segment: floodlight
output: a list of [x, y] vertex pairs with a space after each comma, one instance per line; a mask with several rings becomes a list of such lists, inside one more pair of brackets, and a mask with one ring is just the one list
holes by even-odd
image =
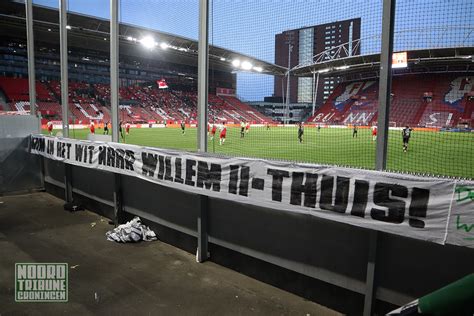
[[160, 47], [164, 50], [168, 48], [170, 46], [166, 43], [162, 42], [160, 45]]
[[328, 68], [324, 68], [326, 69], [322, 69], [317, 72], [319, 73], [325, 73], [330, 71], [330, 69]]
[[220, 61], [226, 61], [226, 60], [223, 56], [222, 58], [221, 56]]
[[344, 70], [349, 68], [349, 66], [345, 65], [347, 66], [342, 66], [334, 68], [337, 70]]
[[235, 67], [239, 67], [240, 65], [240, 60], [236, 59], [232, 61], [232, 65]]
[[130, 35], [129, 37], [128, 35], [127, 40], [132, 41], [133, 39]]
[[242, 69], [247, 70], [253, 69], [252, 68], [252, 64], [248, 61], [243, 61], [241, 65]]
[[263, 71], [262, 67], [256, 66], [257, 67], [253, 67], [253, 71], [254, 70], [258, 72], [262, 72]]
[[153, 49], [155, 45], [155, 43], [154, 39], [150, 36], [146, 36], [140, 40], [140, 43], [145, 47], [149, 49]]
[[71, 26], [70, 25], [66, 25], [66, 29], [70, 30], [71, 28]]

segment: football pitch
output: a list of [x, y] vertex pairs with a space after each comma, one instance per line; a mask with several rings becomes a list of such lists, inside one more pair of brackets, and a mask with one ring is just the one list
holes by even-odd
[[[239, 128], [228, 128], [227, 139], [223, 145], [219, 145], [218, 132], [213, 140], [208, 139], [208, 152], [225, 155], [263, 158], [311, 163], [346, 166], [370, 169], [374, 169], [376, 144], [373, 140], [369, 129], [359, 129], [357, 137], [353, 137], [352, 129], [346, 128], [321, 128], [318, 132], [317, 128], [306, 128], [302, 144], [297, 140], [297, 127], [272, 127], [268, 130], [264, 127], [252, 127], [249, 132], [241, 139]], [[389, 170], [474, 179], [474, 133], [433, 132], [429, 131], [413, 131], [409, 145], [408, 152], [404, 153], [402, 149], [402, 142], [401, 131], [390, 129], [389, 136], [387, 168]], [[196, 151], [197, 145], [197, 128], [187, 128], [184, 135], [179, 128], [137, 128], [131, 130], [129, 135], [124, 135], [124, 143], [144, 146]], [[70, 137], [80, 139], [87, 139], [88, 129], [70, 130]], [[102, 134], [104, 130], [96, 129], [96, 134]]]

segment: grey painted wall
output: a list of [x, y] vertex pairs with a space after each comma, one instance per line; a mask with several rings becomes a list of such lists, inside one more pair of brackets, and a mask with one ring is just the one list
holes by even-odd
[[[300, 288], [297, 293], [343, 312], [351, 314], [361, 314], [362, 310], [369, 244], [369, 230], [315, 218], [311, 216], [252, 206], [211, 198], [209, 202], [209, 232], [212, 251], [226, 250], [211, 255], [211, 259], [258, 278], [289, 290]], [[383, 301], [401, 305], [450, 283], [474, 271], [474, 250], [455, 246], [445, 246], [378, 232], [376, 272], [376, 291], [379, 302]], [[196, 251], [197, 218], [199, 211], [199, 196], [164, 187], [132, 177], [121, 176], [124, 207], [127, 212], [138, 215], [155, 223], [160, 239], [192, 252]], [[76, 197], [96, 211], [111, 214], [113, 183], [113, 174], [73, 166], [73, 185]], [[61, 163], [45, 159], [46, 181], [61, 183], [64, 172]], [[391, 305], [382, 305], [379, 310], [386, 312]], [[171, 234], [179, 234], [177, 238], [170, 238]], [[312, 278], [319, 282], [307, 281]]]
[[29, 135], [32, 133], [37, 133], [39, 129], [39, 119], [29, 115], [23, 116], [0, 116], [0, 194], [2, 194], [40, 189], [43, 187], [41, 172], [41, 157], [32, 155], [28, 153], [29, 143]]

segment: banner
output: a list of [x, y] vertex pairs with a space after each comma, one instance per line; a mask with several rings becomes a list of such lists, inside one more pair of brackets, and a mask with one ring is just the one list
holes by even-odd
[[464, 184], [457, 184], [454, 193], [451, 203], [451, 210], [448, 229], [447, 239], [446, 243], [469, 247], [474, 247], [474, 184], [470, 185]]
[[162, 80], [157, 80], [156, 82], [158, 86], [159, 89], [167, 89], [168, 87], [167, 83], [166, 83], [165, 79], [160, 79]]
[[47, 158], [78, 166], [108, 171], [141, 178], [162, 185], [199, 194], [286, 211], [304, 214], [357, 226], [443, 244], [447, 238], [449, 213], [455, 185], [454, 180], [427, 178], [385, 172], [270, 161], [260, 159], [215, 157], [207, 154], [192, 153], [116, 143], [84, 141], [33, 134], [31, 144], [31, 153], [41, 155]]
[[219, 96], [235, 96], [235, 89], [225, 88], [218, 88], [220, 87], [216, 88], [216, 95]]

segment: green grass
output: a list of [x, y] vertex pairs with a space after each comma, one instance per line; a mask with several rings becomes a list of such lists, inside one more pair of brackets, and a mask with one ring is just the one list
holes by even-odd
[[[305, 128], [304, 143], [298, 143], [296, 127], [273, 127], [269, 130], [263, 127], [259, 128], [253, 127], [244, 138], [240, 138], [240, 130], [236, 128], [228, 128], [227, 139], [224, 145], [220, 146], [217, 138], [208, 142], [208, 151], [220, 154], [266, 158], [283, 160], [348, 166], [373, 169], [375, 162], [375, 149], [376, 145], [368, 129], [360, 129], [357, 138], [352, 138], [352, 129], [331, 129], [323, 128], [319, 132], [314, 128]], [[402, 140], [400, 131], [390, 131], [389, 136], [387, 169], [395, 171], [410, 172], [469, 178], [474, 179], [474, 133], [455, 133], [414, 131], [410, 140], [409, 149], [407, 153], [402, 152]], [[196, 128], [188, 128], [185, 135], [181, 135], [181, 130], [176, 128], [156, 128], [154, 129], [132, 129], [130, 135], [125, 136], [125, 143], [154, 147], [180, 149], [190, 151], [196, 151]], [[87, 139], [88, 129], [71, 131], [70, 136], [79, 139]]]

